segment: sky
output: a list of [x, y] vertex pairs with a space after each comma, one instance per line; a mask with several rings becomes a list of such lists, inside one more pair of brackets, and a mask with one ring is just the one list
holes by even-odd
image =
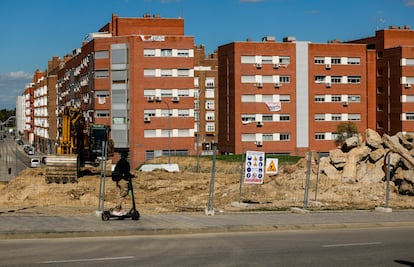
[[0, 109], [14, 109], [16, 102], [16, 97], [24, 92], [27, 83], [31, 82], [34, 72], [38, 69], [42, 71], [46, 70], [48, 61], [54, 56], [62, 57], [80, 46], [87, 33], [96, 32], [110, 21], [113, 13], [121, 17], [142, 17], [145, 13], [158, 14], [164, 18], [184, 18], [185, 34], [194, 37], [196, 45], [204, 45], [207, 53], [211, 53], [222, 45], [238, 41], [244, 41], [248, 38], [259, 42], [263, 36], [274, 36], [278, 42], [287, 36], [295, 36], [298, 41], [309, 41], [313, 43], [325, 43], [329, 40], [337, 39], [347, 41], [375, 35], [375, 31], [394, 25], [399, 26], [409, 25], [414, 31], [414, 0], [35, 0], [0, 0], [0, 83]]

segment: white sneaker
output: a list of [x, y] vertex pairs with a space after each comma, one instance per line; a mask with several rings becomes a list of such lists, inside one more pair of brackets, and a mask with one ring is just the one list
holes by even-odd
[[118, 211], [114, 210], [112, 211], [112, 215], [117, 216], [123, 216], [124, 215], [122, 211]]

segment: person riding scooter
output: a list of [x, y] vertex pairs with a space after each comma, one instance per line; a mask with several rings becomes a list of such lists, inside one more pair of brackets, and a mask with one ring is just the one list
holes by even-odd
[[130, 165], [127, 160], [128, 154], [127, 152], [122, 152], [120, 160], [117, 163], [114, 170], [112, 175], [112, 179], [116, 182], [117, 192], [117, 200], [115, 208], [112, 211], [112, 215], [119, 216], [123, 216], [128, 213], [123, 209], [124, 200], [128, 194], [129, 188], [128, 186], [130, 177], [131, 178], [135, 176], [130, 173]]

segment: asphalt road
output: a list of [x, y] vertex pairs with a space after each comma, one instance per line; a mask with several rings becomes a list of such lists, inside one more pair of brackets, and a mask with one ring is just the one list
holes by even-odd
[[[21, 146], [17, 145], [13, 137], [9, 136], [0, 141], [0, 181], [8, 181], [16, 176], [16, 174], [30, 166], [30, 156], [26, 155]], [[9, 175], [9, 167], [11, 172]]]
[[82, 238], [0, 240], [0, 266], [139, 266], [281, 266], [316, 266], [321, 267], [330, 266], [414, 266], [414, 226], [404, 228], [382, 228], [335, 230], [301, 231], [253, 232], [242, 233], [142, 236], [118, 237]]

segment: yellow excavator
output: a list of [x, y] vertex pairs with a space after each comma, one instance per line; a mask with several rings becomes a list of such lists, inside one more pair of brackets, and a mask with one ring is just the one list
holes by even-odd
[[66, 107], [61, 114], [61, 125], [59, 133], [59, 138], [57, 148], [57, 154], [53, 155], [48, 155], [46, 161], [46, 168], [45, 181], [48, 183], [76, 183], [82, 174], [81, 168], [84, 168], [86, 163], [91, 164], [89, 170], [92, 170], [99, 165], [98, 158], [103, 156], [103, 147], [106, 146], [106, 157], [110, 157], [113, 153], [113, 145], [109, 137], [110, 128], [107, 126], [94, 124], [87, 128], [85, 119], [80, 109], [72, 107]]

